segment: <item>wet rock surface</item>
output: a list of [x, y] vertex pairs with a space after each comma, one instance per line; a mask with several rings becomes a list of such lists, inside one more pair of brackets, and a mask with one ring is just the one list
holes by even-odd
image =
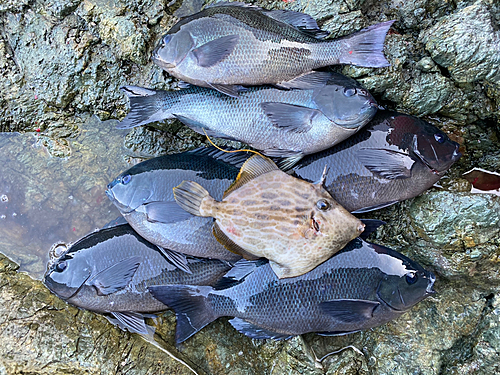
[[[437, 274], [436, 295], [424, 301], [397, 320], [376, 329], [339, 337], [326, 337], [310, 334], [284, 342], [251, 340], [235, 331], [224, 318], [217, 320], [185, 343], [176, 354], [196, 365], [199, 373], [228, 374], [410, 374], [500, 374], [500, 197], [468, 193], [471, 186], [461, 175], [475, 166], [500, 172], [499, 118], [500, 114], [500, 7], [495, 0], [463, 1], [427, 0], [408, 1], [396, 0], [350, 0], [316, 1], [294, 0], [257, 3], [267, 8], [307, 11], [337, 38], [369, 25], [396, 18], [385, 49], [391, 67], [374, 69], [345, 66], [333, 68], [361, 81], [385, 107], [420, 116], [433, 123], [462, 145], [463, 156], [437, 187], [414, 199], [365, 216], [389, 222], [371, 240], [398, 250]], [[151, 63], [149, 58], [158, 38], [194, 3], [147, 0], [0, 0], [0, 132], [38, 132], [39, 141], [56, 160], [67, 157], [71, 167], [72, 150], [79, 149], [83, 155], [75, 184], [87, 186], [89, 202], [95, 194], [83, 175], [96, 172], [91, 152], [106, 153], [112, 147], [105, 135], [93, 140], [102, 150], [80, 145], [79, 136], [87, 133], [88, 114], [95, 114], [102, 120], [125, 117], [128, 102], [118, 88], [126, 83], [164, 89], [177, 88], [177, 82]], [[0, 260], [0, 374], [52, 373], [65, 374], [189, 374], [189, 370], [137, 336], [120, 331], [101, 316], [69, 306], [51, 294], [41, 283], [18, 271], [18, 265], [2, 256]], [[126, 161], [194, 148], [208, 142], [177, 122], [156, 124], [158, 128], [138, 128], [123, 137]], [[47, 160], [24, 156], [18, 149], [15, 158], [29, 166], [23, 172], [34, 185], [39, 171], [46, 168]], [[173, 352], [175, 317], [167, 312], [156, 330]], [[29, 247], [16, 249], [29, 259]], [[94, 178], [104, 191], [105, 180]], [[10, 245], [0, 237], [0, 246]], [[19, 148], [32, 146], [21, 142]], [[10, 139], [0, 139], [0, 146]], [[37, 274], [44, 267], [38, 263]], [[37, 189], [30, 188], [27, 197]], [[340, 350], [323, 359], [326, 354]]]

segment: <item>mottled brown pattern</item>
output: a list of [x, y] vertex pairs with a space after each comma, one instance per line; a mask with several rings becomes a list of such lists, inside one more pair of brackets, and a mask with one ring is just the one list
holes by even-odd
[[[290, 176], [278, 169], [258, 176], [236, 190], [232, 191], [221, 203], [206, 197], [199, 208], [202, 215], [215, 217], [220, 228], [228, 238], [251, 254], [268, 258], [273, 269], [280, 278], [297, 276], [308, 272], [345, 246], [348, 242], [359, 235], [364, 227], [362, 223], [332, 199], [329, 193], [319, 184], [312, 184]], [[330, 204], [329, 210], [321, 211], [315, 204], [322, 199]]]

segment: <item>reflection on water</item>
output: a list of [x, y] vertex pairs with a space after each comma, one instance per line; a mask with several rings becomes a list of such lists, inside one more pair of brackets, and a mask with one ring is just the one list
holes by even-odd
[[65, 159], [51, 157], [32, 134], [0, 133], [0, 252], [4, 254], [20, 265], [20, 270], [25, 271], [33, 277], [41, 279], [45, 270], [49, 251], [52, 245], [59, 242], [72, 242], [119, 216], [119, 212], [105, 196], [105, 187], [118, 173], [129, 167], [124, 158], [126, 150], [123, 146], [123, 139], [127, 131], [115, 129], [116, 121], [101, 122], [94, 116], [81, 126], [82, 132], [76, 139], [70, 140], [71, 148], [71, 156]]

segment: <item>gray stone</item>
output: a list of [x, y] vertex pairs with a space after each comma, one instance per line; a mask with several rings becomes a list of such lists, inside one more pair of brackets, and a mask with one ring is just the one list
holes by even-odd
[[[326, 337], [310, 334], [283, 342], [252, 340], [234, 330], [226, 318], [218, 319], [175, 350], [174, 346], [175, 316], [170, 311], [157, 320], [157, 341], [181, 359], [191, 362], [199, 373], [240, 374], [468, 374], [500, 374], [500, 275], [500, 204], [498, 196], [469, 194], [470, 185], [461, 175], [474, 166], [499, 172], [500, 62], [499, 41], [500, 3], [496, 0], [466, 1], [426, 0], [407, 1], [399, 0], [292, 0], [255, 3], [266, 8], [306, 11], [335, 39], [385, 20], [396, 20], [386, 40], [385, 53], [392, 66], [379, 69], [345, 66], [332, 68], [358, 79], [385, 107], [424, 117], [461, 143], [462, 160], [455, 164], [437, 188], [415, 199], [364, 216], [389, 222], [373, 236], [375, 241], [404, 253], [435, 273], [437, 294], [421, 303], [400, 318], [384, 326], [346, 336]], [[176, 22], [183, 11], [199, 8], [200, 1], [110, 0], [0, 0], [0, 132], [33, 131], [36, 136], [0, 136], [0, 161], [4, 172], [0, 177], [0, 196], [5, 193], [9, 199], [0, 209], [0, 248], [34, 276], [41, 277], [50, 245], [64, 238], [71, 242], [97, 227], [96, 203], [104, 210], [100, 219], [114, 214], [102, 201], [104, 186], [121, 170], [148, 157], [209, 145], [207, 140], [176, 121], [166, 121], [119, 134], [97, 120], [89, 120], [89, 113], [102, 119], [122, 119], [128, 111], [128, 101], [118, 87], [127, 84], [163, 89], [176, 89], [178, 82], [153, 64], [149, 58], [158, 38]], [[56, 298], [39, 282], [18, 271], [17, 265], [0, 255], [0, 374], [97, 374], [101, 373], [154, 374], [190, 374], [189, 370], [143, 340], [113, 327], [100, 315], [76, 309]], [[222, 147], [244, 147], [241, 143], [212, 140]], [[42, 218], [20, 221], [40, 209], [47, 213]]]
[[473, 5], [466, 7], [455, 13], [442, 19], [428, 30], [422, 33], [422, 41], [436, 63], [448, 69], [452, 78], [457, 82], [462, 83], [474, 82], [480, 80], [484, 80], [498, 84], [500, 80], [500, 72], [497, 68], [500, 64], [500, 32], [495, 30], [491, 13], [486, 2], [479, 0]]

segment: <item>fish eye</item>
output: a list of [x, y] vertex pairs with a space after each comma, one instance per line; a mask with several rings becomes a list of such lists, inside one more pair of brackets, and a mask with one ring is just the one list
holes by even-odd
[[121, 178], [121, 183], [125, 185], [129, 183], [131, 180], [131, 175], [126, 175]]
[[323, 199], [320, 199], [316, 204], [317, 208], [322, 211], [326, 211], [330, 209], [331, 207], [330, 203], [327, 201]]
[[414, 284], [418, 279], [418, 274], [416, 273], [410, 273], [406, 274], [406, 282], [410, 285]]
[[445, 140], [445, 136], [444, 135], [440, 133], [435, 133], [437, 134], [434, 134], [435, 139], [438, 143], [442, 144]]
[[344, 90], [344, 94], [346, 97], [350, 97], [356, 94], [356, 89], [354, 88], [345, 88]]
[[164, 36], [162, 40], [162, 46], [160, 47], [165, 47], [170, 41], [172, 37], [172, 35], [168, 34]]
[[55, 270], [58, 272], [63, 272], [67, 267], [67, 263], [66, 261], [62, 261], [60, 262], [55, 266]]

